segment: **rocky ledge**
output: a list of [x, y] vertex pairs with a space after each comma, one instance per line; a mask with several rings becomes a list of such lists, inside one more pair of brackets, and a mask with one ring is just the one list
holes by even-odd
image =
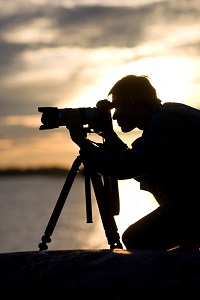
[[112, 299], [117, 300], [131, 298], [135, 299], [136, 295], [158, 296], [175, 296], [176, 291], [180, 295], [188, 293], [191, 299], [196, 298], [200, 291], [200, 252], [170, 251], [130, 251], [118, 249], [110, 250], [103, 250], [73, 250], [17, 252], [0, 254], [0, 274], [1, 278], [0, 283], [1, 293], [6, 292], [5, 295], [26, 296], [26, 299], [34, 295], [38, 296], [43, 295], [50, 296], [62, 294], [66, 298], [73, 297], [73, 299], [83, 298], [88, 299]]

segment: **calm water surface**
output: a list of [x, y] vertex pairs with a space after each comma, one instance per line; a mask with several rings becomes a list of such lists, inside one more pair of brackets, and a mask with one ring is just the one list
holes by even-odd
[[[10, 176], [0, 177], [0, 211], [1, 215], [0, 222], [0, 253], [24, 251], [35, 251], [39, 250], [38, 244], [39, 244], [47, 226], [56, 204], [66, 179], [66, 176], [47, 176], [29, 175], [27, 176]], [[87, 223], [86, 212], [85, 185], [84, 177], [78, 174], [73, 183], [51, 236], [52, 241], [47, 244], [49, 250], [86, 249], [109, 249], [110, 247], [107, 240], [99, 211], [92, 187], [91, 186], [93, 223]], [[157, 204], [150, 194], [146, 192], [140, 191], [139, 186], [136, 181], [132, 180], [119, 181], [120, 207], [120, 214], [114, 217], [117, 225], [120, 236], [127, 227], [157, 207]]]
[[[0, 178], [0, 210], [1, 214], [0, 223], [0, 252], [31, 251], [39, 250], [38, 245], [40, 242], [55, 206], [66, 178], [65, 177], [31, 176], [10, 176]], [[77, 176], [74, 181], [64, 205], [55, 228], [51, 237], [52, 241], [47, 244], [49, 250], [76, 249], [92, 249], [99, 248], [110, 249], [107, 241], [99, 212], [97, 206], [96, 199], [93, 195], [92, 203], [93, 223], [86, 223], [86, 216], [85, 193], [84, 180], [81, 176]]]

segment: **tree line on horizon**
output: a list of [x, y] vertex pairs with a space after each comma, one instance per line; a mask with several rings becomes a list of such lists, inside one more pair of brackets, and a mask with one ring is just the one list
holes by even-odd
[[[10, 168], [0, 169], [0, 176], [7, 176], [26, 175], [35, 175], [58, 176], [67, 176], [68, 172], [69, 174], [69, 169], [65, 169], [60, 167], [47, 167], [29, 168], [18, 168], [12, 167], [14, 168]], [[83, 169], [80, 168], [80, 171], [77, 173], [83, 174]]]

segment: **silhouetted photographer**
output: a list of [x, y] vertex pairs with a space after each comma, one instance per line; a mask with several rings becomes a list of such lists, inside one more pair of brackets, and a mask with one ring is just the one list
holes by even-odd
[[[112, 97], [112, 103], [105, 99], [98, 102], [95, 111], [109, 111], [114, 108], [113, 119], [117, 121], [123, 132], [129, 132], [137, 128], [142, 131], [141, 136], [135, 140], [130, 148], [120, 139], [113, 129], [110, 118], [106, 118], [102, 130], [93, 130], [104, 138], [103, 147], [87, 138], [87, 133], [83, 125], [83, 118], [79, 109], [64, 109], [57, 114], [58, 124], [67, 126], [72, 140], [80, 147], [80, 155], [84, 164], [88, 166], [89, 170], [116, 180], [124, 180], [132, 178], [140, 182], [141, 189], [151, 192], [160, 206], [127, 228], [122, 236], [122, 240], [127, 249], [169, 250], [173, 248], [198, 250], [200, 245], [200, 220], [199, 216], [200, 210], [200, 182], [199, 178], [200, 162], [200, 111], [187, 105], [173, 102], [163, 103], [157, 96], [156, 90], [151, 84], [147, 76], [128, 75], [119, 80], [107, 94]], [[44, 111], [43, 123], [48, 126]]]

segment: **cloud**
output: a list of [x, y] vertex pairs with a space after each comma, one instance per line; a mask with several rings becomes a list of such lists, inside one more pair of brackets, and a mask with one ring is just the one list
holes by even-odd
[[[179, 97], [180, 93], [183, 89], [178, 86], [190, 86], [185, 94], [186, 99], [194, 99], [196, 106], [199, 98], [199, 59], [200, 53], [199, 49], [200, 12], [199, 1], [179, 1], [175, 0], [163, 1], [150, 1], [145, 5], [132, 6], [102, 5], [98, 1], [93, 5], [80, 5], [81, 1], [71, 1], [77, 5], [66, 6], [57, 1], [52, 2], [46, 1], [14, 1], [8, 0], [0, 8], [0, 24], [1, 28], [0, 45], [0, 86], [1, 92], [0, 99], [2, 128], [1, 137], [10, 149], [7, 153], [11, 154], [14, 143], [21, 147], [27, 143], [26, 152], [33, 141], [34, 136], [38, 138], [38, 147], [41, 136], [45, 137], [45, 144], [51, 147], [55, 133], [48, 131], [39, 134], [34, 117], [39, 106], [52, 106], [69, 107], [94, 106], [98, 100], [106, 97], [109, 90], [116, 80], [127, 73], [141, 72], [151, 76], [161, 95], [171, 98], [171, 95]], [[166, 80], [168, 84], [168, 92], [166, 92]], [[68, 144], [71, 144], [68, 134]], [[56, 156], [59, 157], [59, 148]], [[114, 0], [111, 4], [117, 4]], [[40, 115], [38, 114], [38, 124]], [[4, 152], [8, 160], [8, 155]], [[32, 126], [28, 125], [32, 122]]]
[[[151, 46], [152, 43], [162, 44], [166, 47], [161, 51], [175, 51], [193, 45], [192, 50], [199, 54], [199, 43], [198, 34], [200, 26], [199, 15], [199, 7], [198, 2], [194, 1], [186, 2], [187, 1], [169, 1], [155, 2], [147, 5], [135, 7], [81, 6], [69, 7], [41, 5], [34, 5], [33, 0], [29, 7], [23, 6], [21, 1], [20, 10], [13, 11], [12, 16], [5, 16], [0, 19], [1, 32], [0, 45], [0, 58], [1, 68], [0, 73], [3, 78], [14, 75], [18, 77], [18, 73], [27, 68], [32, 71], [31, 65], [26, 65], [26, 61], [25, 57], [32, 55], [33, 63], [39, 54], [38, 64], [41, 61], [41, 66], [36, 69], [42, 73], [41, 69], [48, 70], [49, 57], [48, 51], [60, 56], [60, 63], [68, 50], [69, 61], [77, 58], [78, 52], [73, 55], [73, 51], [78, 48], [83, 49], [119, 48], [123, 49], [127, 48], [132, 49], [145, 44]], [[81, 57], [82, 61], [84, 60], [84, 53]], [[12, 1], [9, 1], [10, 5], [14, 5]], [[63, 49], [63, 54], [58, 50]], [[68, 49], [72, 50], [70, 55]], [[58, 70], [60, 66], [55, 67]], [[41, 54], [43, 50], [43, 57]]]

